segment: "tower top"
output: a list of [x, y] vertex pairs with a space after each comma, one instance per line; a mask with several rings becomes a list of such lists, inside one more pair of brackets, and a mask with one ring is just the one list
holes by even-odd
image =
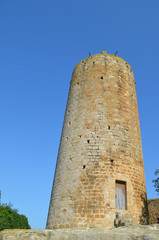
[[104, 48], [101, 52], [101, 53], [94, 54], [89, 56], [78, 63], [76, 65], [73, 72], [79, 68], [80, 67], [82, 67], [83, 70], [83, 66], [89, 66], [87, 67], [91, 66], [91, 64], [95, 65], [95, 62], [103, 61], [103, 64], [106, 64], [106, 61], [108, 65], [108, 62], [112, 62], [114, 64], [118, 63], [118, 68], [120, 67], [119, 65], [121, 64], [126, 66], [126, 68], [130, 69], [131, 72], [133, 72], [131, 67], [130, 64], [121, 57], [116, 55], [117, 54], [108, 54], [105, 50]]
[[102, 54], [104, 55], [108, 53], [103, 49], [101, 53]]

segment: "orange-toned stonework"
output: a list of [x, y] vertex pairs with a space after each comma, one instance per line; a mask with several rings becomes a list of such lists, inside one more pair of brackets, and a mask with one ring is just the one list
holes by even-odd
[[159, 198], [154, 198], [156, 199], [150, 199], [148, 200], [148, 204], [149, 220], [149, 224], [159, 224]]
[[[117, 214], [126, 215], [131, 216], [133, 220], [138, 222], [143, 221], [146, 198], [146, 194], [144, 170], [140, 131], [137, 102], [134, 78], [132, 69], [130, 65], [120, 57], [108, 54], [104, 50], [103, 53], [91, 56], [80, 62], [75, 68], [73, 72], [68, 99], [63, 127], [56, 168], [47, 223], [47, 228], [51, 229], [55, 228], [78, 227], [83, 227], [81, 226], [108, 228], [114, 226], [114, 221]], [[116, 182], [123, 183], [125, 188], [125, 209], [118, 209], [116, 206]]]

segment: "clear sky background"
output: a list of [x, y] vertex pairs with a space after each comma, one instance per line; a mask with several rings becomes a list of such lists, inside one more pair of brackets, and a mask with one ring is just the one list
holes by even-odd
[[104, 48], [108, 53], [113, 54], [118, 50], [118, 55], [126, 60], [133, 68], [136, 83], [142, 140], [148, 198], [157, 198], [152, 182], [155, 170], [159, 167], [159, 47], [159, 0], [150, 0], [66, 0], [0, 0], [0, 187], [3, 203], [13, 203], [13, 207], [19, 209], [19, 213], [26, 215], [32, 228], [45, 228], [53, 179], [65, 110], [71, 77], [73, 69], [78, 62], [92, 54], [100, 53]]

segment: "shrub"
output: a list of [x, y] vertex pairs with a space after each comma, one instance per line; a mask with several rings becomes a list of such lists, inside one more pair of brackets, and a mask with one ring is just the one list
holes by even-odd
[[16, 209], [12, 209], [12, 205], [10, 204], [4, 204], [0, 205], [0, 231], [6, 229], [30, 229], [30, 227], [28, 223], [28, 219], [23, 215], [20, 215]]

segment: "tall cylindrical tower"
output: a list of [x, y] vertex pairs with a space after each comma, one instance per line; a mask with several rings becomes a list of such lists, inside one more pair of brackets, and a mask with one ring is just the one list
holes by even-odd
[[55, 228], [76, 227], [82, 226], [93, 227], [102, 227], [107, 228], [113, 226], [116, 214], [130, 216], [139, 223], [142, 218], [146, 195], [145, 181], [143, 159], [141, 142], [139, 120], [134, 78], [132, 69], [130, 65], [120, 57], [108, 54], [104, 50], [102, 53], [88, 57], [79, 63], [75, 68], [73, 72], [68, 99], [63, 127], [56, 168], [47, 223], [47, 228], [51, 229]]

